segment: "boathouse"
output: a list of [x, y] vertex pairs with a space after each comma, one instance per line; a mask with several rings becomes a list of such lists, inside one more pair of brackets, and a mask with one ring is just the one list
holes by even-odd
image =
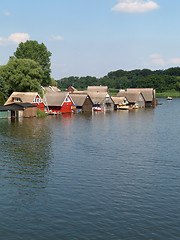
[[108, 86], [89, 86], [87, 87], [87, 91], [88, 93], [93, 92], [106, 92], [107, 94], [108, 90]]
[[63, 113], [67, 113], [71, 112], [71, 108], [74, 103], [69, 93], [67, 92], [56, 92], [52, 93], [46, 93], [44, 96], [43, 100], [45, 103], [46, 107], [46, 111], [47, 113], [58, 114]]
[[12, 104], [13, 103], [30, 103], [38, 107], [36, 108], [44, 111], [45, 105], [39, 94], [36, 92], [13, 92], [8, 99], [4, 105]]
[[93, 103], [89, 95], [88, 94], [84, 94], [80, 93], [81, 94], [75, 93], [71, 93], [70, 95], [75, 105], [72, 106], [73, 112], [78, 112], [82, 111], [83, 112], [87, 112], [92, 111]]
[[0, 106], [0, 118], [22, 118], [37, 117], [37, 106], [33, 105], [35, 104], [27, 103], [10, 103], [12, 104], [3, 105], [5, 106]]
[[44, 93], [51, 92], [61, 92], [61, 90], [55, 86], [44, 86], [46, 87], [42, 86], [41, 85], [41, 89], [42, 89]]
[[103, 109], [105, 111], [110, 110], [114, 110], [114, 103], [111, 97], [108, 92], [95, 92], [91, 91], [93, 92], [88, 92], [89, 95], [93, 103], [94, 107], [99, 107]]
[[155, 107], [153, 106], [157, 105], [156, 96], [155, 97], [156, 93], [155, 89], [151, 88], [128, 88], [127, 91], [129, 93], [134, 93], [141, 92], [145, 101], [145, 107]]
[[120, 92], [116, 95], [119, 97], [126, 97], [127, 101], [128, 101], [130, 106], [132, 105], [133, 107], [134, 105], [139, 107], [140, 108], [146, 107], [145, 106], [145, 101], [143, 96], [141, 92], [134, 92], [122, 91], [118, 91]]
[[117, 110], [121, 108], [123, 107], [121, 106], [128, 106], [129, 104], [129, 103], [126, 97], [120, 97], [114, 96], [116, 97], [112, 97], [112, 99], [114, 103], [114, 109]]

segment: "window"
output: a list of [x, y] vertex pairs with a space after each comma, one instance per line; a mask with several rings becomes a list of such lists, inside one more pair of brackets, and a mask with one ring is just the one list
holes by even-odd
[[21, 99], [17, 97], [15, 97], [15, 99], [14, 97], [12, 101], [15, 102], [21, 102]]
[[33, 101], [33, 103], [41, 103], [41, 99], [39, 98], [35, 98]]

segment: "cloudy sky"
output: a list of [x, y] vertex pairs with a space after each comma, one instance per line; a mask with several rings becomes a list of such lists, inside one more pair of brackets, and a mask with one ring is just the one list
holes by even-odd
[[127, 70], [148, 68], [153, 70], [156, 69], [165, 69], [171, 67], [180, 66], [180, 0], [33, 0], [29, 1], [21, 0], [1, 0], [0, 13], [0, 65], [5, 65], [16, 50], [19, 43], [28, 40], [36, 40], [40, 43], [44, 43], [49, 51], [52, 53], [51, 61], [52, 77], [57, 80], [63, 77], [76, 76], [91, 76], [100, 77], [105, 76], [108, 72], [120, 69]]

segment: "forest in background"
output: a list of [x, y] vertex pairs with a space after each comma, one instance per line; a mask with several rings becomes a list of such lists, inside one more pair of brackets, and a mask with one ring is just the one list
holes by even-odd
[[0, 105], [3, 105], [12, 92], [37, 92], [42, 93], [41, 86], [56, 86], [63, 91], [67, 89], [69, 86], [73, 86], [78, 90], [86, 90], [88, 86], [108, 86], [111, 95], [116, 95], [119, 89], [134, 88], [152, 88], [156, 89], [157, 96], [166, 97], [166, 95], [170, 95], [174, 97], [180, 97], [180, 67], [174, 67], [164, 70], [137, 69], [129, 71], [121, 70], [113, 71], [109, 72], [106, 76], [99, 78], [91, 76], [82, 77], [72, 76], [60, 79], [61, 80], [54, 80], [51, 76], [51, 60], [50, 58], [52, 54], [43, 43], [39, 43], [36, 41], [27, 40], [26, 42], [20, 43], [12, 56], [10, 56], [7, 64], [0, 66]]
[[137, 88], [152, 88], [156, 89], [156, 92], [160, 93], [168, 91], [180, 91], [180, 67], [174, 67], [164, 70], [155, 70], [145, 69], [139, 70], [139, 69], [128, 71], [120, 70], [109, 72], [106, 76], [99, 78], [88, 76], [84, 77], [80, 77], [72, 76], [64, 78], [57, 80], [57, 86], [62, 90], [66, 90], [69, 86], [73, 86], [79, 90], [83, 90], [87, 88], [87, 86], [97, 86], [99, 85], [108, 86], [109, 89], [114, 89], [114, 92], [116, 89]]

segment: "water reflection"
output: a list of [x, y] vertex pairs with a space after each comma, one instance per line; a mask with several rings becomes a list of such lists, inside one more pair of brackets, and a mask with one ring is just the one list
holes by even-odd
[[1, 177], [4, 182], [12, 185], [16, 185], [19, 192], [26, 194], [32, 194], [35, 190], [45, 188], [48, 180], [47, 177], [48, 170], [51, 152], [51, 132], [48, 126], [46, 119], [24, 119], [20, 121], [16, 120], [11, 121], [7, 120], [0, 120], [0, 153], [1, 163], [0, 161]]
[[0, 219], [1, 224], [0, 235], [2, 239], [113, 239], [165, 239], [179, 239], [179, 201], [180, 197], [179, 180], [179, 169], [180, 141], [177, 135], [180, 130], [180, 124], [177, 120], [180, 115], [178, 108], [179, 100], [174, 108], [168, 103], [169, 107], [161, 106], [154, 109], [141, 110], [129, 112], [124, 111], [111, 113], [66, 115], [48, 117], [42, 120], [30, 119], [20, 122], [0, 121], [0, 190], [1, 194], [0, 199], [1, 210]]

